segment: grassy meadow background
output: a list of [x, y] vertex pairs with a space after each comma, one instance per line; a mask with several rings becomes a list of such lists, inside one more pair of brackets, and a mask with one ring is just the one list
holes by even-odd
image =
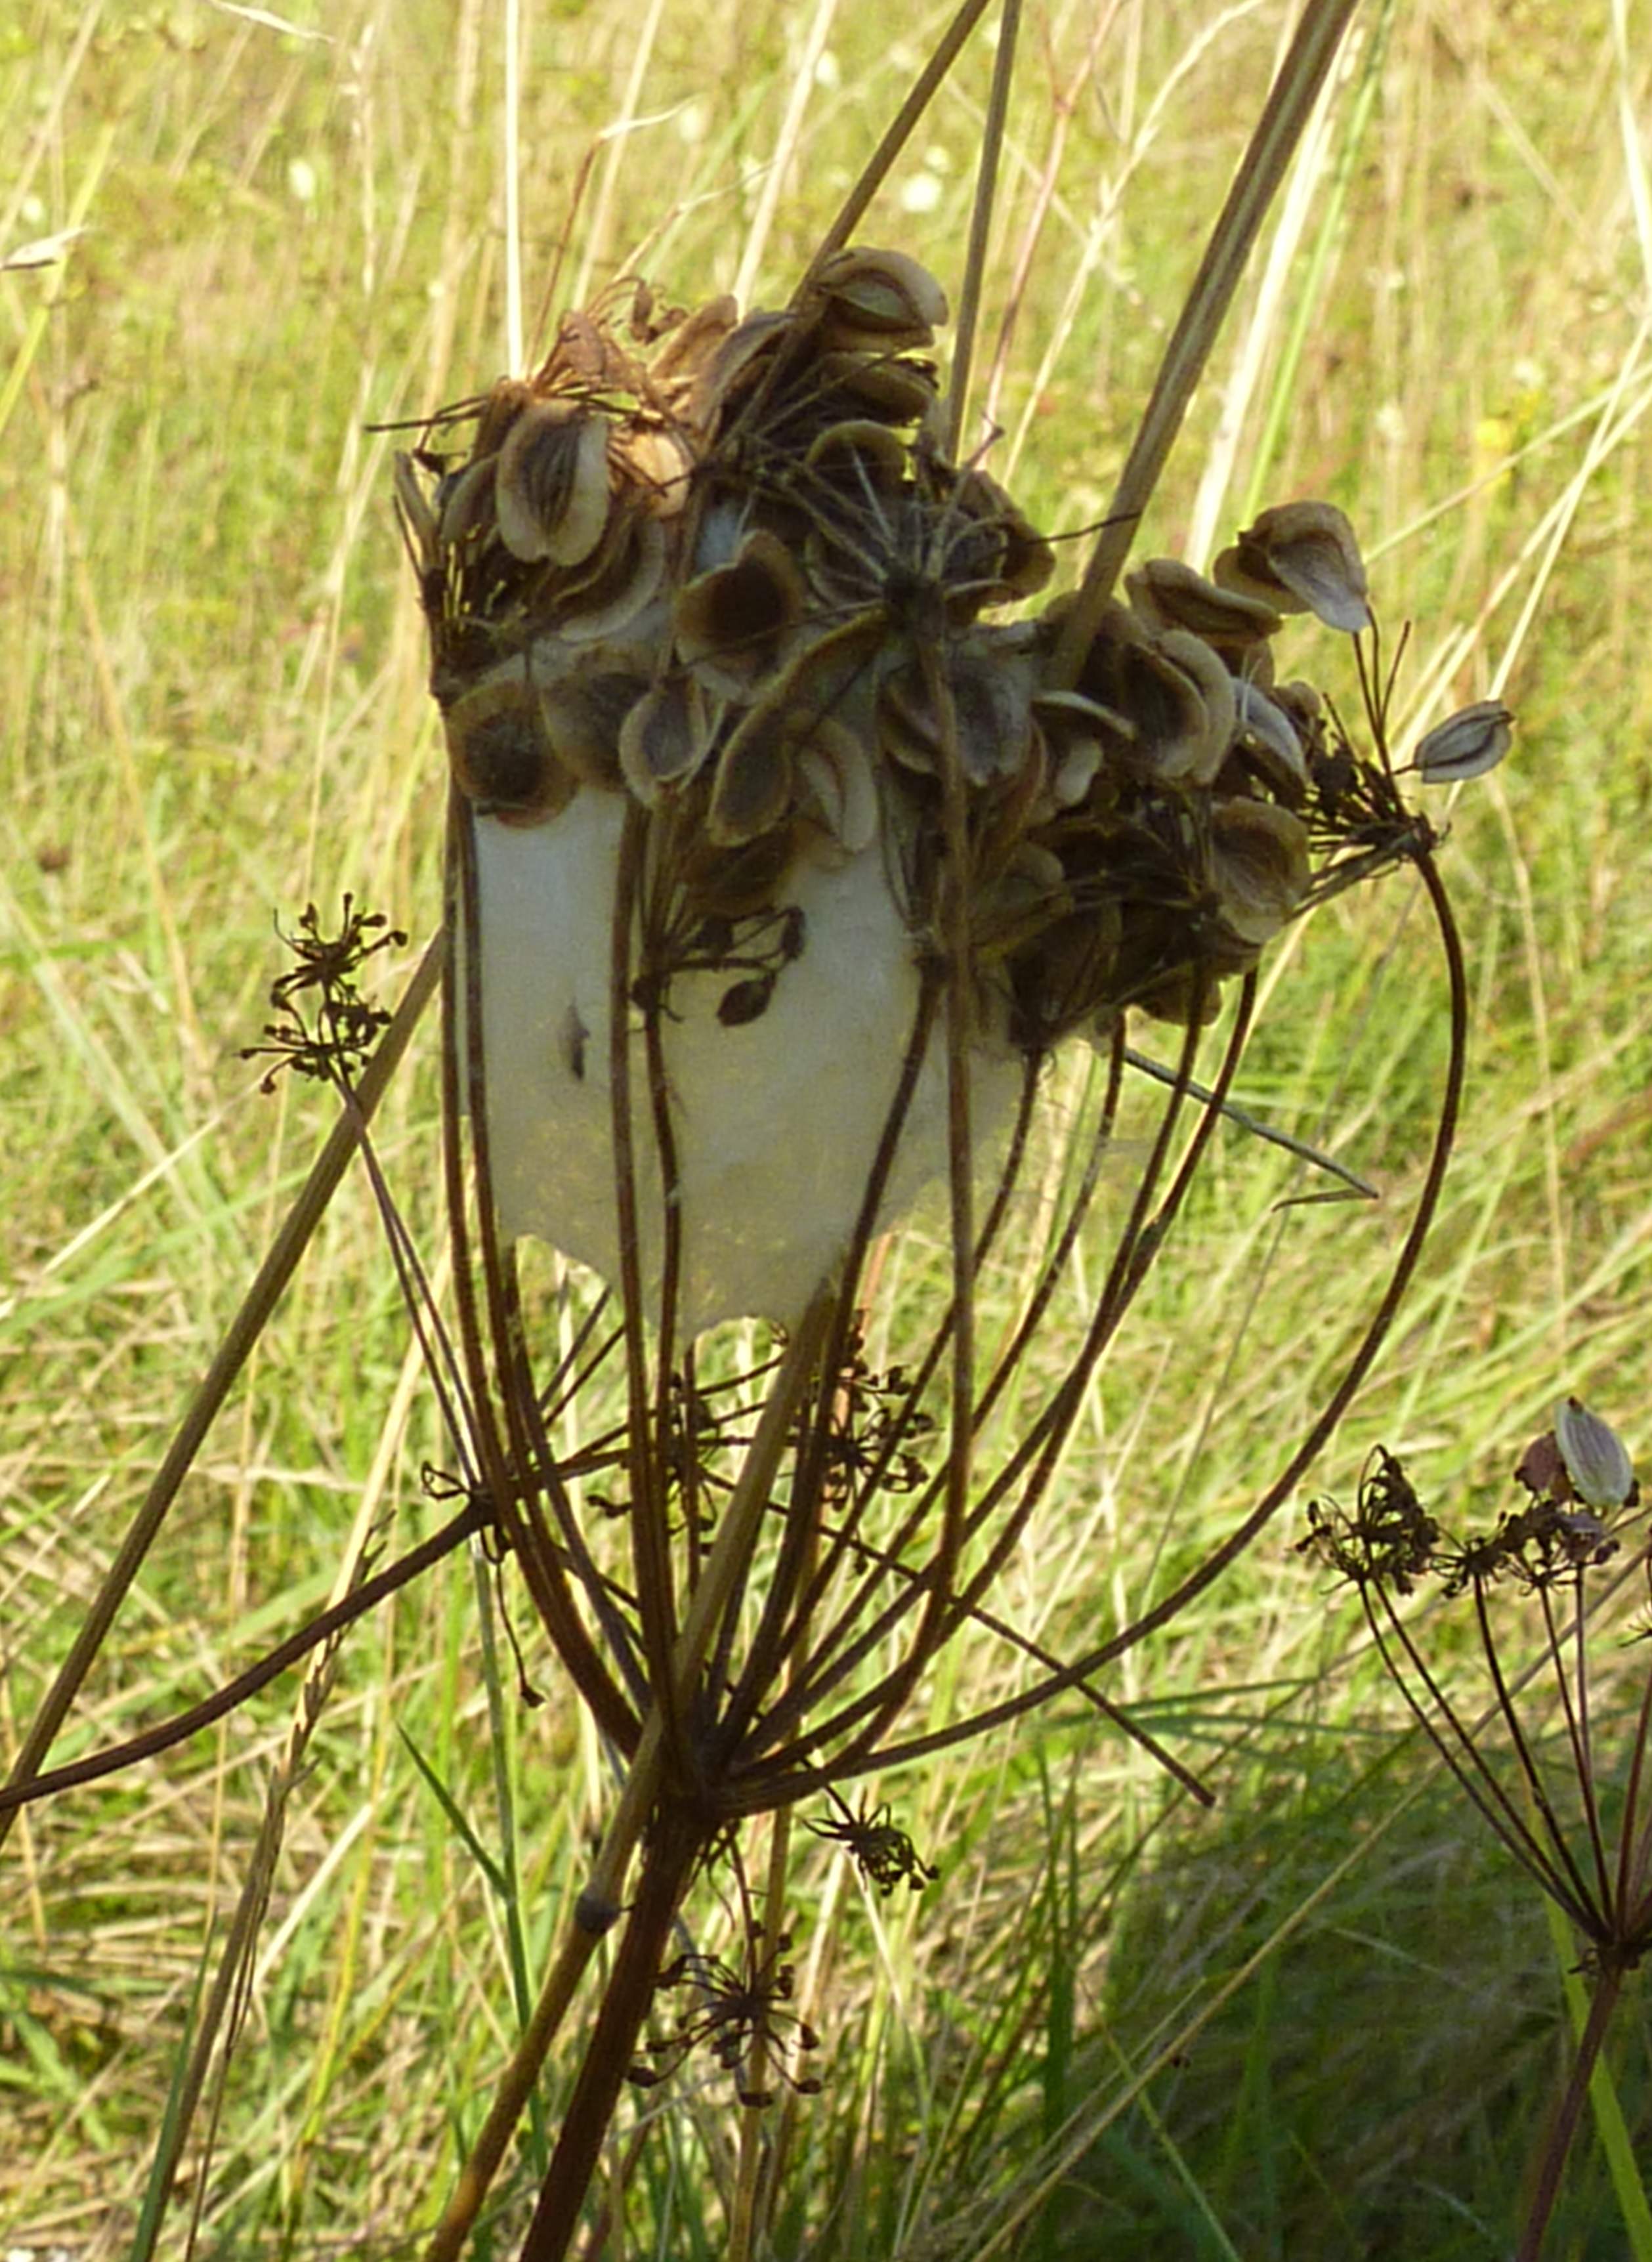
[[[370, 429], [485, 387], [507, 365], [506, 99], [502, 8], [478, 0], [332, 0], [291, 32], [255, 9], [18, 0], [0, 25], [0, 254], [64, 233], [60, 257], [0, 273], [0, 1754], [9, 1761], [176, 1422], [329, 1123], [310, 1086], [268, 1099], [237, 1050], [255, 1040], [281, 956], [271, 922], [345, 889], [413, 936], [399, 979], [439, 917], [443, 789], [422, 631], [390, 505], [391, 437]], [[1641, 1449], [1652, 1339], [1652, 179], [1647, 5], [1372, 5], [1239, 302], [1142, 539], [1200, 565], [1261, 505], [1321, 494], [1360, 530], [1390, 638], [1415, 623], [1398, 697], [1402, 744], [1455, 703], [1504, 696], [1520, 720], [1515, 758], [1453, 813], [1447, 869], [1469, 943], [1472, 1079], [1454, 1172], [1425, 1275], [1320, 1475], [1351, 1499], [1375, 1439], [1404, 1453], [1431, 1500], [1483, 1519], [1556, 1396], [1580, 1392]], [[1469, 2261], [1509, 2251], [1528, 2155], [1563, 2060], [1568, 1949], [1407, 1734], [1355, 1612], [1294, 1553], [1283, 1520], [1109, 1686], [1210, 1783], [1208, 1814], [1076, 1703], [900, 1783], [884, 1783], [939, 1884], [872, 1903], [813, 1843], [798, 1894], [798, 1949], [824, 2093], [787, 2109], [779, 2255]], [[612, 1785], [591, 1736], [531, 1643], [549, 1704], [527, 1711], [491, 1668], [475, 1571], [462, 1557], [364, 1621], [345, 1644], [331, 1698], [289, 1792], [238, 2041], [153, 2251], [287, 2258], [418, 2252], [516, 2027], [513, 1972], [536, 1972]], [[1384, 1193], [1382, 1204], [1278, 1207], [1308, 1183], [1275, 1151], [1227, 1131], [1095, 1396], [1002, 1609], [1059, 1650], [1140, 1608], [1245, 1513], [1345, 1359], [1402, 1234], [1444, 1062], [1443, 983], [1405, 876], [1339, 901], [1274, 960], [1240, 1098]], [[637, 270], [687, 302], [736, 287], [779, 305], [945, 19], [847, 0], [525, 0], [516, 102], [520, 228], [529, 349], [562, 245], [558, 306]], [[994, 469], [1052, 532], [1077, 534], [1103, 511], [1160, 352], [1289, 27], [1279, 5], [1035, 7], [1028, 15], [982, 333]], [[155, 2139], [203, 1972], [222, 1945], [292, 1717], [292, 1682], [183, 1750], [26, 1814], [0, 1871], [0, 2251], [77, 2262], [139, 2251]], [[363, 1185], [349, 1179], [136, 1585], [57, 1757], [133, 1733], [196, 1700], [325, 1601], [351, 1534], [393, 1517], [398, 1545], [435, 1523], [417, 1473], [443, 1452]], [[715, 2255], [730, 2096], [700, 2064], [636, 2106], [657, 2122], [629, 2188], [630, 2253]], [[989, 68], [967, 54], [859, 234], [921, 256], [955, 292]], [[439, 1247], [434, 1024], [387, 1104], [381, 1149], [421, 1246]], [[1586, 2129], [1562, 2201], [1555, 2254], [1615, 2258], [1627, 2236]], [[1652, 2145], [1645, 2012], [1631, 1996], [1612, 2054], [1630, 2129]], [[530, 2128], [477, 2251], [504, 2256], [535, 2180]], [[1343, 640], [1295, 632], [1302, 671], [1354, 704]], [[955, 1669], [973, 1695], [1027, 1668], [985, 1637]], [[922, 1220], [898, 1262], [919, 1293], [933, 1246]]]

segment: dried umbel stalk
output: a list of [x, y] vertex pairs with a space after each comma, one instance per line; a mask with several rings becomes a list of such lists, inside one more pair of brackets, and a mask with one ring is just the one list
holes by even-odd
[[[1508, 1854], [1574, 1927], [1592, 1992], [1590, 2011], [1566, 2089], [1551, 2117], [1518, 2250], [1519, 2262], [1536, 2262], [1589, 2081], [1627, 1975], [1652, 1953], [1652, 1821], [1646, 1805], [1652, 1673], [1645, 1674], [1625, 1732], [1608, 1707], [1602, 1677], [1623, 1673], [1620, 1637], [1597, 1622], [1596, 1608], [1624, 1584], [1619, 1554], [1627, 1541], [1635, 1548], [1629, 1575], [1639, 1588], [1651, 1565], [1630, 1452], [1611, 1426], [1572, 1395], [1557, 1406], [1554, 1427], [1530, 1442], [1512, 1472], [1523, 1496], [1488, 1530], [1453, 1535], [1426, 1508], [1404, 1463], [1381, 1446], [1366, 1466], [1353, 1511], [1316, 1500], [1299, 1547], [1355, 1588], [1383, 1663], [1456, 1782]], [[1425, 1581], [1442, 1603], [1471, 1607], [1484, 1688], [1469, 1702], [1428, 1652], [1441, 1621], [1398, 1608]], [[1533, 1635], [1539, 1648], [1534, 1667], [1525, 1652]]]

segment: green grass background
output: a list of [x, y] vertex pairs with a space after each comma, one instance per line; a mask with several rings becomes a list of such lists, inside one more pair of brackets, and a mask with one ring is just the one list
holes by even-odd
[[[259, 1099], [237, 1048], [255, 1040], [279, 948], [270, 930], [353, 888], [417, 942], [438, 917], [443, 766], [389, 501], [392, 442], [370, 430], [490, 383], [507, 365], [503, 10], [478, 0], [343, 0], [260, 21], [258, 11], [19, 0], [0, 22], [0, 253], [81, 228], [54, 263], [0, 272], [0, 1754], [13, 1750], [327, 1115], [307, 1087]], [[1144, 544], [1202, 563], [1261, 503], [1323, 494], [1349, 511], [1390, 631], [1415, 623], [1398, 699], [1403, 737], [1485, 695], [1520, 717], [1517, 753], [1454, 817], [1447, 869], [1469, 946], [1475, 1026], [1460, 1155], [1425, 1274], [1323, 1470], [1345, 1497], [1377, 1437], [1459, 1514], [1493, 1497], [1556, 1395], [1577, 1390], [1643, 1443], [1652, 1307], [1647, 411], [1652, 287], [1646, 5], [1369, 6], [1150, 516]], [[1351, 1612], [1291, 1552], [1284, 1521], [1109, 1688], [1207, 1776], [1213, 1814], [1168, 1800], [1155, 1772], [1089, 1711], [1070, 1704], [880, 1792], [945, 1871], [923, 1898], [869, 1905], [825, 1848], [806, 1850], [797, 1894], [798, 1961], [823, 2036], [824, 2094], [796, 2110], [775, 2251], [847, 2257], [1491, 2258], [1505, 2252], [1565, 2036], [1560, 1980], [1541, 1912], [1406, 1739]], [[287, 1803], [284, 1836], [210, 2156], [188, 2148], [158, 2252], [229, 2257], [415, 2253], [509, 2047], [514, 1925], [535, 1971], [610, 1786], [588, 1733], [554, 1701], [535, 1714], [506, 1699], [491, 1723], [471, 1570], [455, 1560], [357, 1629]], [[1052, 1511], [1005, 1585], [1002, 1607], [1061, 1648], [1158, 1593], [1229, 1527], [1279, 1466], [1396, 1250], [1445, 1055], [1441, 986], [1410, 883], [1336, 904], [1282, 949], [1241, 1083], [1249, 1105], [1383, 1186], [1382, 1207], [1274, 1208], [1298, 1179], [1271, 1151], [1228, 1133], [1081, 1424]], [[943, 20], [866, 2], [525, 6], [516, 115], [529, 342], [564, 233], [559, 302], [638, 270], [690, 301], [734, 286], [779, 304]], [[1058, 534], [1102, 511], [1287, 25], [1277, 5], [1056, 5], [1031, 11], [1014, 99], [984, 363], [1001, 360], [994, 467]], [[132, 2252], [155, 2138], [205, 1958], [220, 1945], [292, 1716], [290, 1686], [185, 1750], [34, 1812], [13, 1835], [0, 1886], [0, 2238], [30, 2255]], [[358, 1517], [395, 1513], [404, 1539], [434, 1512], [416, 1489], [424, 1455], [441, 1453], [362, 1185], [352, 1181], [319, 1236], [122, 1615], [58, 1756], [129, 1733], [193, 1700], [322, 1603]], [[636, 2109], [655, 2117], [630, 2180], [629, 2252], [715, 2255], [729, 2099], [696, 2069]], [[990, 55], [984, 42], [943, 94], [861, 233], [922, 256], [955, 291]], [[382, 1144], [400, 1200], [433, 1254], [439, 1242], [434, 1030], [384, 1118]], [[1626, 2234], [1585, 2129], [1552, 2251], [1614, 2258]], [[1632, 2131], [1648, 2100], [1643, 2010], [1632, 1994], [1612, 2064]], [[1294, 630], [1302, 670], [1354, 703], [1347, 650], [1328, 631]], [[533, 2179], [531, 2133], [478, 2251], [504, 2253]], [[1025, 1668], [984, 1639], [956, 1669], [975, 1693]], [[453, 1823], [498, 1860], [513, 1829], [521, 1886], [507, 1902]]]

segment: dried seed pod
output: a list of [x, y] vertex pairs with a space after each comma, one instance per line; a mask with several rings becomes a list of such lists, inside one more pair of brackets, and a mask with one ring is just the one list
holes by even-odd
[[1151, 558], [1124, 577], [1132, 607], [1153, 628], [1188, 630], [1220, 652], [1240, 653], [1275, 635], [1283, 624], [1279, 609], [1261, 598], [1218, 586], [1179, 560]]
[[1298, 908], [1311, 880], [1308, 829], [1294, 814], [1270, 803], [1238, 797], [1216, 803], [1210, 815], [1210, 879], [1217, 897], [1222, 926], [1239, 945], [1253, 949], [1268, 940]]
[[1353, 529], [1345, 515], [1333, 505], [1304, 501], [1266, 510], [1216, 562], [1212, 574], [1218, 584], [1270, 601], [1281, 612], [1311, 610], [1329, 626], [1354, 634], [1371, 627], [1368, 581]]
[[782, 703], [769, 700], [749, 710], [731, 736], [718, 758], [706, 821], [707, 836], [715, 845], [739, 846], [777, 828], [792, 813], [795, 781], [794, 750], [798, 738], [808, 735], [815, 717], [791, 714]]
[[1134, 738], [1134, 725], [1125, 717], [1077, 693], [1040, 692], [1031, 702], [1032, 718], [1045, 738], [1049, 758], [1051, 793], [1057, 808], [1073, 808], [1086, 801], [1111, 749]]
[[1495, 700], [1473, 702], [1446, 719], [1424, 737], [1414, 753], [1412, 766], [1422, 782], [1430, 784], [1453, 783], [1483, 775], [1499, 764], [1510, 749], [1514, 717], [1512, 710]]
[[909, 359], [869, 357], [863, 353], [837, 350], [820, 353], [815, 366], [822, 386], [829, 393], [851, 395], [880, 420], [892, 424], [911, 424], [923, 418], [937, 400], [937, 390], [933, 371], [927, 364]]
[[906, 443], [887, 424], [866, 418], [835, 423], [821, 432], [812, 440], [804, 457], [805, 469], [815, 479], [868, 502], [899, 491], [908, 477], [909, 452]]
[[1074, 891], [1063, 874], [1059, 886], [1040, 885], [1035, 872], [1008, 879], [997, 916], [1013, 920], [1018, 913], [1028, 937], [1009, 959], [1009, 972], [1014, 1002], [1010, 1024], [1013, 1040], [1022, 1051], [1041, 1055], [1080, 1027], [1110, 1023], [1116, 1009], [1124, 922], [1120, 904], [1108, 894], [1091, 894], [1074, 910]]
[[495, 529], [494, 491], [497, 456], [475, 457], [457, 472], [444, 478], [438, 486], [435, 500], [438, 542], [443, 550], [452, 550], [471, 536], [491, 537]]
[[406, 451], [398, 451], [393, 461], [394, 501], [406, 545], [417, 573], [422, 575], [440, 564], [439, 521], [429, 494], [429, 480], [412, 455]]
[[495, 504], [499, 536], [514, 556], [528, 563], [547, 560], [561, 566], [577, 566], [596, 549], [607, 523], [610, 503], [607, 421], [566, 400], [532, 400], [514, 420], [500, 449], [496, 473]]
[[647, 691], [647, 653], [616, 651], [592, 654], [593, 665], [581, 664], [576, 671], [536, 674], [535, 686], [547, 736], [560, 763], [583, 782], [613, 790], [621, 783], [620, 740], [624, 723]]
[[880, 623], [851, 620], [806, 648], [765, 686], [762, 698], [743, 718], [719, 757], [707, 819], [708, 837], [721, 845], [734, 845], [773, 828], [791, 811], [794, 785], [794, 755], [810, 744], [821, 725], [853, 726], [844, 703], [883, 644]]
[[736, 327], [738, 321], [738, 305], [732, 294], [725, 294], [705, 304], [677, 321], [665, 333], [650, 366], [650, 381], [656, 392], [673, 395], [693, 385]]
[[817, 724], [796, 756], [801, 813], [818, 823], [848, 857], [858, 854], [876, 839], [880, 820], [877, 783], [868, 753], [856, 733], [839, 724], [824, 720]]
[[1292, 802], [1305, 795], [1310, 783], [1305, 755], [1298, 731], [1285, 709], [1252, 682], [1241, 677], [1235, 681], [1237, 727], [1246, 753], [1253, 756], [1270, 787]]
[[1575, 1496], [1588, 1507], [1604, 1511], [1630, 1506], [1636, 1488], [1634, 1469], [1627, 1450], [1611, 1427], [1571, 1395], [1556, 1406], [1554, 1434]]
[[949, 533], [945, 578], [972, 585], [978, 605], [1008, 603], [1036, 595], [1045, 587], [1054, 569], [1054, 549], [997, 482], [976, 469], [960, 473], [947, 499], [947, 511], [966, 522], [956, 535]]
[[1174, 630], [1151, 637], [1118, 608], [1124, 629], [1115, 617], [1105, 642], [1100, 637], [1081, 680], [1081, 689], [1107, 710], [1127, 717], [1132, 732], [1118, 747], [1121, 765], [1146, 782], [1184, 788], [1208, 785], [1214, 780], [1232, 740], [1237, 714], [1232, 678], [1210, 648], [1189, 632]]
[[679, 515], [686, 505], [694, 460], [684, 438], [664, 425], [630, 421], [617, 431], [610, 443], [610, 463], [627, 485], [635, 489], [651, 516], [665, 521]]
[[808, 599], [802, 577], [783, 544], [772, 533], [760, 528], [747, 537], [733, 560], [689, 580], [678, 592], [672, 609], [674, 643], [679, 656], [712, 689], [734, 699], [750, 699], [758, 683], [779, 663], [786, 638], [802, 620]]
[[722, 340], [700, 369], [688, 399], [687, 421], [698, 432], [711, 436], [758, 381], [761, 365], [772, 354], [781, 339], [796, 326], [796, 317], [791, 311], [757, 311], [748, 315]]
[[552, 608], [556, 634], [569, 644], [587, 646], [623, 637], [626, 643], [654, 647], [664, 634], [667, 617], [664, 593], [667, 552], [665, 531], [658, 521], [619, 506], [613, 510], [600, 543], [587, 560], [544, 590], [544, 599]]
[[902, 252], [851, 247], [830, 256], [815, 272], [801, 297], [803, 310], [820, 316], [819, 342], [822, 351], [862, 349], [884, 354], [928, 347], [937, 328], [947, 322], [949, 308], [940, 284], [916, 261]]
[[618, 738], [619, 764], [627, 783], [643, 805], [652, 805], [663, 789], [683, 785], [698, 772], [710, 749], [713, 735], [707, 700], [700, 686], [690, 675], [676, 674], [653, 688], [632, 706], [621, 728]]
[[557, 759], [541, 714], [540, 702], [522, 674], [480, 684], [454, 702], [444, 712], [443, 720], [453, 774], [462, 791], [485, 813], [495, 814], [506, 824], [538, 824], [557, 814], [572, 797], [578, 781]]

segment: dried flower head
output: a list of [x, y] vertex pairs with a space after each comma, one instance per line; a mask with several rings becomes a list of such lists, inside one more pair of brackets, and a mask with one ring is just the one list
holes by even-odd
[[1332, 1501], [1313, 1501], [1308, 1508], [1310, 1532], [1296, 1544], [1296, 1552], [1315, 1554], [1355, 1587], [1390, 1588], [1403, 1596], [1433, 1565], [1440, 1536], [1440, 1527], [1426, 1510], [1399, 1458], [1379, 1444], [1368, 1461], [1360, 1483], [1355, 1510], [1350, 1516]]

